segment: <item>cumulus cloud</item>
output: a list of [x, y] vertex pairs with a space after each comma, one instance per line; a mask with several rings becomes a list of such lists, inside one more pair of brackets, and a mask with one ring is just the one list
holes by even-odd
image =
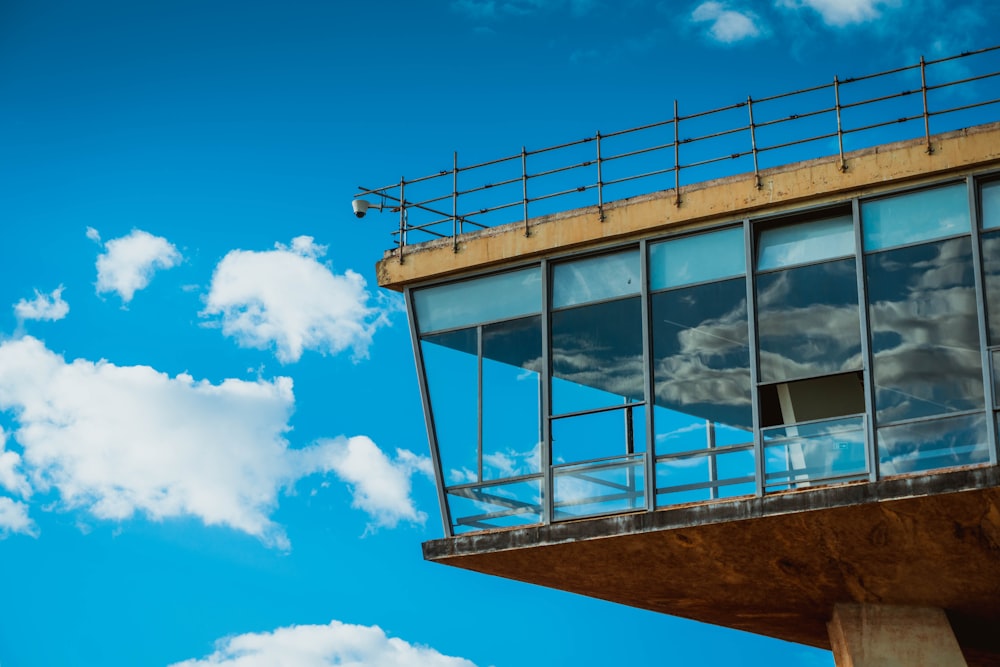
[[[57, 490], [61, 509], [81, 509], [100, 519], [124, 521], [139, 512], [155, 520], [188, 515], [206, 524], [228, 526], [284, 550], [290, 546], [283, 529], [269, 518], [282, 492], [307, 475], [332, 471], [354, 487], [355, 506], [371, 514], [378, 526], [393, 526], [400, 520], [423, 521], [409, 497], [413, 472], [428, 470], [423, 458], [402, 450], [391, 461], [365, 436], [322, 441], [300, 449], [290, 449], [284, 436], [294, 403], [290, 378], [249, 381], [228, 378], [218, 385], [183, 374], [172, 377], [146, 366], [118, 366], [106, 361], [65, 360], [28, 335], [0, 344], [0, 410], [13, 411], [18, 426], [13, 432], [23, 454], [0, 448], [0, 487], [26, 498], [34, 491]], [[8, 501], [5, 512], [18, 518], [22, 508]]]
[[795, 9], [807, 8], [816, 11], [825, 23], [830, 26], [839, 27], [873, 21], [881, 17], [881, 7], [895, 7], [900, 5], [899, 0], [778, 0], [777, 6]]
[[760, 35], [759, 19], [751, 12], [731, 9], [725, 3], [709, 0], [696, 7], [691, 15], [691, 20], [696, 23], [709, 23], [708, 31], [710, 36], [716, 41], [728, 44], [756, 37]]
[[283, 363], [296, 362], [306, 349], [334, 355], [349, 348], [356, 359], [366, 357], [375, 330], [388, 323], [389, 308], [373, 305], [363, 277], [350, 269], [340, 276], [318, 260], [326, 254], [326, 247], [315, 244], [311, 236], [299, 236], [292, 240], [291, 247], [277, 243], [274, 250], [260, 252], [240, 250], [229, 251], [215, 269], [203, 316], [220, 316], [223, 333], [236, 339], [241, 346], [261, 349], [274, 348], [277, 358]]
[[[108, 241], [104, 246], [104, 252], [98, 256], [96, 265], [98, 274], [96, 288], [98, 293], [117, 292], [125, 304], [130, 302], [137, 291], [147, 287], [155, 272], [160, 269], [169, 269], [179, 264], [182, 258], [176, 247], [165, 239], [141, 230], [133, 230], [129, 235]], [[100, 243], [100, 236], [94, 228], [88, 228], [87, 237]]]
[[272, 632], [244, 634], [220, 640], [212, 654], [202, 659], [193, 659], [174, 664], [170, 667], [270, 667], [280, 665], [294, 665], [298, 667], [384, 667], [476, 667], [472, 662], [462, 658], [445, 656], [432, 648], [411, 644], [401, 639], [388, 637], [380, 627], [345, 624], [335, 620], [326, 625], [302, 625], [280, 628]]
[[15, 501], [6, 497], [0, 497], [0, 539], [6, 538], [10, 533], [19, 533], [35, 537], [39, 534], [37, 528], [29, 516], [27, 506], [22, 502]]
[[15, 316], [21, 321], [32, 320], [55, 321], [65, 318], [69, 311], [69, 306], [62, 296], [64, 287], [61, 285], [49, 294], [44, 294], [37, 289], [34, 290], [35, 298], [31, 300], [21, 299], [14, 306]]
[[394, 528], [400, 521], [421, 524], [426, 520], [426, 514], [416, 508], [410, 496], [412, 477], [416, 471], [433, 478], [430, 460], [407, 450], [397, 449], [395, 458], [391, 459], [366, 436], [357, 436], [349, 438], [338, 438], [321, 441], [313, 452], [306, 454], [306, 458], [311, 460], [304, 465], [309, 469], [321, 469], [325, 472], [330, 471], [350, 486], [353, 498], [352, 506], [367, 513], [371, 519], [369, 530], [383, 527]]
[[17, 452], [6, 450], [7, 434], [0, 428], [0, 487], [12, 493], [25, 498], [31, 496], [31, 488], [27, 478], [21, 471], [22, 460]]

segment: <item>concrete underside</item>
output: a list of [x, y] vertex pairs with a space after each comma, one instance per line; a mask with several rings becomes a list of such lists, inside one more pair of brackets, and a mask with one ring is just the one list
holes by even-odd
[[939, 607], [946, 611], [969, 665], [1000, 666], [1000, 468], [986, 467], [939, 474], [790, 492], [764, 497], [459, 536], [424, 543], [424, 557], [431, 561], [827, 649], [831, 648], [826, 628], [836, 603], [855, 603]]

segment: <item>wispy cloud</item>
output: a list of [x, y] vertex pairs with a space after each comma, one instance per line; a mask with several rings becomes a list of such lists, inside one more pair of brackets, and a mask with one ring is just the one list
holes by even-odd
[[215, 652], [202, 659], [193, 659], [174, 664], [170, 667], [246, 667], [270, 665], [295, 665], [299, 667], [333, 667], [339, 665], [350, 665], [356, 667], [376, 667], [386, 665], [397, 667], [475, 667], [474, 663], [462, 658], [445, 656], [432, 648], [411, 644], [401, 639], [387, 636], [380, 627], [346, 624], [335, 620], [326, 625], [298, 625], [276, 629], [272, 632], [250, 633], [222, 639], [217, 643]]
[[[157, 270], [172, 268], [180, 263], [182, 256], [175, 246], [165, 239], [141, 230], [133, 230], [129, 235], [111, 240], [104, 244], [105, 251], [98, 256], [96, 266], [98, 274], [96, 288], [98, 293], [117, 292], [124, 303], [130, 302], [136, 292], [147, 287]], [[93, 228], [87, 228], [87, 237], [100, 243], [100, 234]]]
[[[305, 476], [332, 471], [353, 487], [356, 507], [370, 514], [377, 526], [393, 526], [400, 521], [423, 521], [409, 496], [411, 475], [418, 470], [426, 473], [430, 464], [410, 452], [399, 451], [392, 461], [367, 437], [329, 439], [292, 450], [285, 439], [294, 400], [290, 378], [250, 381], [228, 379], [216, 385], [184, 374], [172, 377], [146, 366], [118, 366], [105, 361], [66, 361], [30, 335], [0, 344], [0, 410], [13, 411], [18, 426], [12, 433], [24, 454], [0, 448], [0, 486], [26, 498], [34, 491], [58, 491], [58, 508], [85, 511], [97, 519], [124, 521], [139, 513], [156, 520], [177, 517], [195, 517], [207, 525], [224, 525], [284, 550], [290, 546], [283, 528], [270, 520], [280, 493]], [[9, 499], [2, 506], [8, 531], [28, 531], [26, 507]]]
[[809, 9], [818, 13], [825, 24], [835, 27], [839, 27], [875, 21], [881, 17], [883, 8], [900, 7], [900, 0], [777, 0], [776, 5], [780, 7], [795, 9]]
[[416, 508], [410, 495], [412, 477], [417, 471], [433, 479], [430, 460], [407, 450], [397, 449], [395, 458], [391, 459], [375, 443], [365, 436], [320, 441], [317, 448], [306, 457], [313, 460], [306, 464], [306, 468], [333, 472], [337, 477], [350, 486], [353, 499], [352, 506], [367, 513], [371, 519], [369, 530], [385, 527], [392, 528], [402, 521], [421, 525], [426, 519], [426, 514]]
[[757, 37], [761, 35], [760, 19], [751, 11], [730, 9], [726, 3], [710, 0], [697, 6], [691, 14], [691, 22], [708, 25], [708, 34], [714, 40], [721, 43], [730, 44]]
[[10, 534], [17, 533], [33, 536], [38, 536], [38, 529], [28, 515], [28, 508], [26, 504], [6, 497], [0, 497], [0, 539], [5, 538]]
[[388, 315], [396, 307], [385, 304], [373, 304], [363, 276], [350, 270], [338, 275], [318, 260], [326, 254], [326, 247], [315, 244], [312, 237], [302, 236], [294, 238], [290, 246], [276, 244], [275, 249], [263, 252], [240, 250], [230, 251], [216, 267], [202, 316], [220, 316], [223, 334], [235, 338], [240, 346], [264, 349], [272, 346], [279, 361], [286, 363], [298, 361], [305, 349], [333, 355], [350, 348], [356, 359], [366, 357], [375, 331], [389, 322]]
[[21, 299], [15, 304], [14, 311], [18, 320], [23, 321], [32, 320], [55, 321], [65, 318], [69, 311], [69, 304], [61, 297], [65, 287], [61, 285], [49, 294], [45, 294], [36, 289], [34, 290], [35, 296], [33, 300]]

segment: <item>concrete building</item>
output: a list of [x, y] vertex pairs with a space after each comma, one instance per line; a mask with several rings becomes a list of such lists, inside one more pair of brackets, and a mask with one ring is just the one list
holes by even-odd
[[[835, 82], [838, 154], [762, 169], [752, 99], [748, 127], [754, 170], [605, 203], [607, 157], [597, 148], [596, 204], [530, 218], [524, 150], [520, 177], [500, 183], [523, 188], [523, 220], [492, 227], [458, 214], [459, 187], [452, 187], [453, 214], [433, 223], [415, 223], [407, 213], [439, 213], [440, 197], [416, 203], [403, 196], [407, 183], [366, 191], [400, 210], [399, 244], [377, 265], [380, 285], [405, 292], [446, 537], [424, 544], [424, 558], [441, 563], [832, 650], [838, 665], [1000, 665], [1000, 480], [997, 411], [1000, 407], [1000, 122], [931, 134], [927, 80], [923, 81], [920, 137], [844, 152], [840, 85]], [[678, 116], [675, 110], [672, 167], [654, 173], [680, 174]], [[438, 240], [407, 244], [407, 235], [442, 227]], [[990, 95], [980, 107], [997, 109]]]

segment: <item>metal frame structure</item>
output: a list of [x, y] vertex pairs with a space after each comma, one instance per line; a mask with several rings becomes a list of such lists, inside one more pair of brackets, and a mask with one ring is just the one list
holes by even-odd
[[[523, 147], [518, 154], [460, 167], [456, 151], [449, 170], [376, 188], [359, 187], [358, 197], [371, 196], [392, 204], [392, 209], [399, 212], [399, 227], [393, 232], [396, 254], [402, 262], [405, 249], [414, 233], [420, 240], [449, 239], [457, 253], [461, 234], [504, 224], [522, 223], [525, 235], [530, 235], [530, 205], [592, 192], [597, 196], [586, 203], [597, 206], [600, 218], [604, 220], [607, 187], [673, 174], [674, 204], [682, 204], [682, 187], [690, 183], [681, 177], [695, 168], [714, 167], [713, 178], [744, 173], [742, 158], [751, 157], [757, 188], [762, 187], [760, 156], [808, 144], [813, 147], [804, 157], [820, 157], [826, 154], [816, 146], [836, 139], [841, 171], [847, 171], [844, 138], [891, 125], [910, 126], [922, 120], [922, 133], [908, 133], [900, 139], [925, 138], [927, 152], [932, 154], [931, 119], [1000, 103], [994, 89], [977, 83], [1000, 75], [984, 57], [1000, 50], [999, 45], [932, 60], [919, 59], [919, 63], [863, 76], [835, 80], [827, 84], [741, 102], [715, 109], [680, 116], [676, 99], [671, 119], [610, 133], [599, 133], [583, 139], [531, 151]], [[844, 102], [845, 88], [864, 83], [893, 84], [885, 79], [894, 75], [913, 76], [919, 73], [919, 87]], [[615, 153], [608, 152], [608, 142], [650, 132], [660, 135], [668, 131], [673, 140]], [[592, 159], [563, 163], [561, 157], [591, 142], [595, 148]], [[704, 134], [682, 138], [681, 125], [697, 127], [696, 121], [722, 126]], [[508, 198], [515, 187], [521, 197], [478, 207], [467, 203], [486, 194]], [[961, 93], [961, 104], [934, 104], [928, 95], [940, 91]], [[846, 117], [861, 109], [871, 112], [873, 120], [851, 126]], [[875, 107], [896, 101], [918, 101], [895, 114]], [[783, 141], [762, 144], [761, 132], [781, 127]], [[748, 124], [727, 126], [728, 117], [746, 107]], [[621, 176], [606, 179], [605, 166], [628, 163]], [[808, 96], [832, 96], [833, 104], [808, 105]], [[429, 196], [409, 199], [407, 187], [429, 190]], [[498, 180], [482, 181], [493, 168], [508, 168]], [[555, 178], [559, 182], [555, 190], [528, 187]], [[529, 171], [529, 162], [553, 160], [555, 165]], [[956, 78], [947, 75], [966, 68], [976, 73]], [[940, 82], [928, 84], [928, 71], [940, 74]], [[521, 208], [521, 220], [506, 215], [507, 210]], [[776, 108], [774, 117], [762, 120], [763, 112]], [[681, 162], [681, 147], [694, 158]], [[866, 143], [860, 139], [857, 149], [885, 142]], [[936, 126], [935, 133], [958, 128]], [[460, 188], [460, 180], [477, 184]], [[720, 139], [723, 148], [715, 147], [712, 140]], [[577, 198], [569, 208], [581, 208]], [[795, 132], [808, 124], [804, 135]]]

